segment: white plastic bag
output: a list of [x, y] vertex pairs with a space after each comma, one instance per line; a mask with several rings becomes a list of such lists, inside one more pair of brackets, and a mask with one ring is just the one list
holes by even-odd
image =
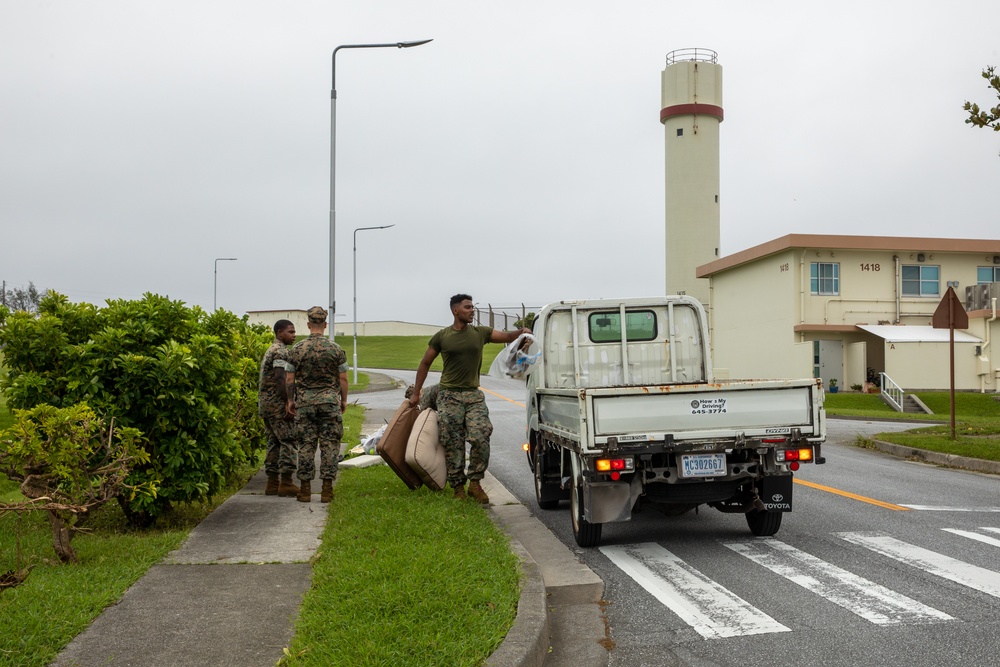
[[383, 425], [379, 430], [369, 436], [359, 445], [351, 449], [350, 453], [355, 455], [362, 454], [375, 455], [376, 451], [375, 450], [377, 444], [386, 430], [387, 425]]
[[520, 379], [529, 371], [530, 367], [541, 356], [540, 352], [530, 355], [520, 348], [528, 340], [527, 348], [534, 344], [534, 338], [532, 334], [525, 333], [518, 336], [516, 340], [509, 344], [498, 354], [490, 368], [489, 374], [491, 377]]

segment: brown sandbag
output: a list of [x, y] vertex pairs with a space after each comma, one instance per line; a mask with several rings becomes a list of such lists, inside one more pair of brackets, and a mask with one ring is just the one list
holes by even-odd
[[384, 433], [376, 446], [376, 452], [400, 478], [409, 488], [414, 490], [420, 487], [423, 483], [419, 475], [407, 464], [405, 456], [409, 437], [419, 412], [418, 407], [411, 407], [408, 400], [404, 400], [389, 422]]

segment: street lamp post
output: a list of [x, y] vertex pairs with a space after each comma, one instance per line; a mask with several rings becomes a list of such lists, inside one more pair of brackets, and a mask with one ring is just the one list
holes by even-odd
[[357, 242], [357, 231], [370, 230], [386, 229], [394, 226], [394, 224], [389, 225], [355, 228], [353, 236], [354, 240], [353, 247], [353, 282], [354, 286], [353, 301], [353, 383], [356, 385], [358, 381], [357, 372], [358, 367], [357, 352], [357, 269], [356, 264]]
[[[336, 59], [337, 52], [341, 49], [370, 48], [409, 48], [419, 46], [434, 40], [428, 39], [416, 41], [403, 41], [391, 43], [369, 44], [355, 44], [341, 45], [335, 48], [332, 53], [331, 100], [331, 154], [330, 179], [329, 248], [329, 299], [331, 324], [334, 320], [336, 309], [335, 282], [335, 250], [336, 244], [335, 235], [336, 227], [335, 204], [336, 141]], [[334, 341], [335, 327], [330, 325], [329, 332], [330, 341]]]
[[214, 265], [214, 276], [213, 299], [213, 311], [217, 310], [217, 284], [218, 262], [221, 261], [236, 261], [238, 258], [216, 258]]

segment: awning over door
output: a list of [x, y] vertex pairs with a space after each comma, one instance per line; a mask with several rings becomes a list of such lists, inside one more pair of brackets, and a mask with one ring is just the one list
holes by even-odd
[[[860, 329], [873, 334], [889, 342], [949, 342], [949, 329], [937, 329], [930, 326], [898, 325], [855, 325]], [[962, 331], [955, 331], [954, 336], [955, 343], [969, 343], [982, 344], [982, 340], [972, 335]]]

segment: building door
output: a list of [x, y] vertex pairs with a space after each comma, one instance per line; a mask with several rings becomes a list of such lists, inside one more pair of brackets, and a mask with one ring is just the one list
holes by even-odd
[[830, 379], [836, 379], [839, 386], [843, 386], [844, 378], [844, 355], [843, 342], [838, 340], [820, 340], [814, 342], [814, 376], [822, 379], [824, 387], [829, 387]]

